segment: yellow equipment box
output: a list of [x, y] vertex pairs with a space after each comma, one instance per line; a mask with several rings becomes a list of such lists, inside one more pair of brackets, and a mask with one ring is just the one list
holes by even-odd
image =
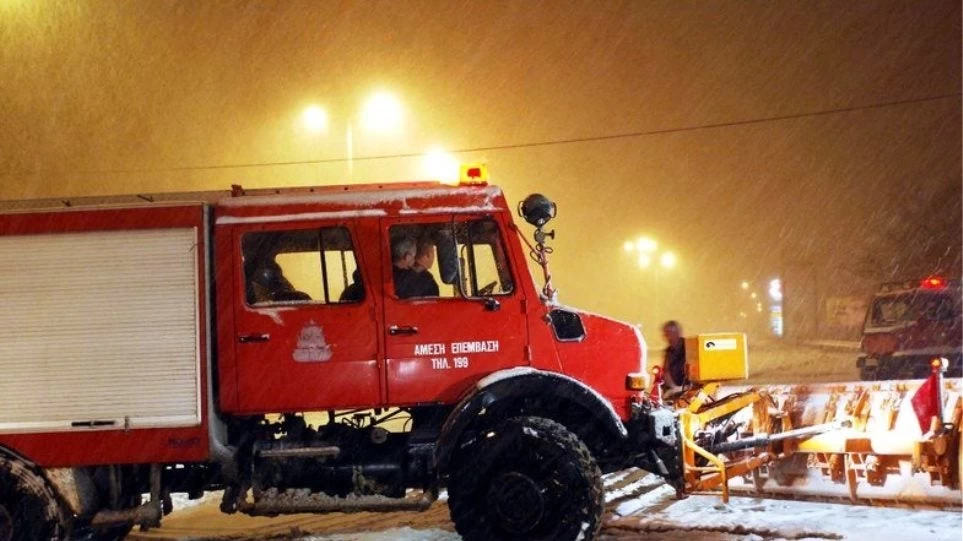
[[686, 362], [689, 378], [692, 382], [705, 383], [715, 381], [738, 380], [748, 378], [747, 338], [745, 333], [711, 333], [685, 339]]

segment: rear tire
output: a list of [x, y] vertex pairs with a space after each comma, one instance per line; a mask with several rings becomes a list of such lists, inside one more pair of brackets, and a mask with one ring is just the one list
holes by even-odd
[[557, 422], [539, 417], [515, 417], [505, 421], [483, 435], [480, 440], [459, 455], [448, 487], [450, 512], [457, 531], [466, 541], [511, 540], [592, 540], [600, 530], [604, 504], [603, 487], [600, 470], [589, 450], [579, 438]]
[[0, 541], [63, 541], [66, 537], [63, 512], [53, 492], [42, 476], [31, 470], [21, 461], [0, 457]]

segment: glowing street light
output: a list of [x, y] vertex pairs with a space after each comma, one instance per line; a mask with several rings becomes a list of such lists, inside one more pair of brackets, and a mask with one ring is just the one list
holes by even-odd
[[361, 119], [362, 125], [365, 129], [375, 133], [384, 134], [394, 133], [400, 130], [403, 120], [404, 112], [400, 102], [395, 96], [387, 92], [381, 91], [370, 97], [361, 112]]
[[[404, 111], [400, 101], [393, 94], [382, 91], [371, 96], [365, 103], [360, 114], [360, 119], [363, 127], [367, 131], [383, 135], [396, 133], [400, 131], [403, 123]], [[316, 105], [311, 105], [302, 114], [302, 122], [305, 128], [309, 132], [318, 134], [327, 132], [329, 121], [327, 112], [322, 108]], [[345, 139], [347, 164], [349, 181], [353, 179], [353, 159], [354, 155], [353, 132], [353, 122], [350, 117], [345, 124]]]
[[654, 239], [648, 236], [641, 236], [633, 240], [626, 240], [623, 244], [623, 250], [627, 253], [637, 253], [636, 258], [639, 267], [646, 269], [651, 267], [657, 262], [662, 268], [667, 270], [675, 268], [678, 262], [677, 256], [672, 251], [665, 251], [659, 252], [659, 243]]
[[666, 252], [661, 255], [660, 259], [660, 263], [663, 268], [670, 269], [676, 266], [677, 260], [676, 256], [671, 252]]
[[636, 247], [638, 251], [643, 252], [653, 252], [658, 248], [658, 244], [655, 240], [648, 237], [640, 237], [636, 242]]
[[744, 290], [748, 290], [750, 285], [748, 281], [742, 281], [741, 284], [741, 289]]
[[305, 127], [309, 132], [316, 133], [321, 133], [327, 130], [328, 124], [328, 119], [327, 112], [319, 106], [314, 105], [308, 107], [304, 112], [302, 116], [302, 120]]
[[460, 174], [460, 163], [452, 154], [439, 149], [435, 149], [427, 153], [423, 158], [423, 170], [426, 177], [433, 180], [437, 180], [443, 183], [450, 184], [457, 184]]

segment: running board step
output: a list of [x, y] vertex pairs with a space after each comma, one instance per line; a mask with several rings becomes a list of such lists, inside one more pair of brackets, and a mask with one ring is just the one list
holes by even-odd
[[257, 455], [262, 458], [270, 458], [274, 459], [287, 458], [303, 458], [326, 457], [337, 457], [340, 452], [340, 448], [336, 446], [327, 446], [323, 447], [284, 448], [276, 449], [262, 449], [257, 451]]
[[399, 498], [392, 498], [380, 495], [335, 497], [320, 493], [312, 493], [305, 490], [291, 489], [281, 493], [274, 489], [269, 489], [260, 494], [256, 502], [248, 502], [246, 498], [238, 503], [238, 510], [251, 516], [274, 516], [284, 514], [328, 512], [341, 512], [346, 513], [361, 512], [408, 511], [422, 511], [428, 509], [438, 496], [437, 489], [427, 490], [411, 497]]

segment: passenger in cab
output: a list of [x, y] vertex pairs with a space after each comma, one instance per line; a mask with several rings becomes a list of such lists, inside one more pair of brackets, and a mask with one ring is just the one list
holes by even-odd
[[418, 241], [411, 237], [405, 237], [395, 241], [392, 247], [393, 275], [396, 293], [398, 297], [403, 299], [419, 297], [439, 297], [439, 288], [434, 278], [428, 269], [434, 264], [435, 254], [435, 246], [430, 238], [426, 237]]
[[400, 298], [408, 298], [413, 296], [414, 271], [412, 267], [415, 261], [417, 250], [417, 244], [414, 238], [408, 236], [393, 240], [391, 248], [393, 278], [396, 295]]
[[248, 299], [251, 304], [258, 304], [274, 302], [310, 301], [311, 297], [306, 293], [296, 290], [284, 275], [280, 266], [273, 258], [265, 257], [258, 260], [252, 265], [253, 271], [249, 274], [248, 293]]
[[364, 300], [365, 292], [360, 270], [356, 268], [352, 274], [352, 283], [345, 288], [339, 298], [339, 302], [346, 303], [359, 302]]
[[414, 272], [413, 296], [420, 297], [435, 297], [439, 296], [439, 287], [429, 269], [434, 265], [435, 259], [435, 244], [431, 239], [426, 237], [419, 241], [415, 260], [412, 269]]

